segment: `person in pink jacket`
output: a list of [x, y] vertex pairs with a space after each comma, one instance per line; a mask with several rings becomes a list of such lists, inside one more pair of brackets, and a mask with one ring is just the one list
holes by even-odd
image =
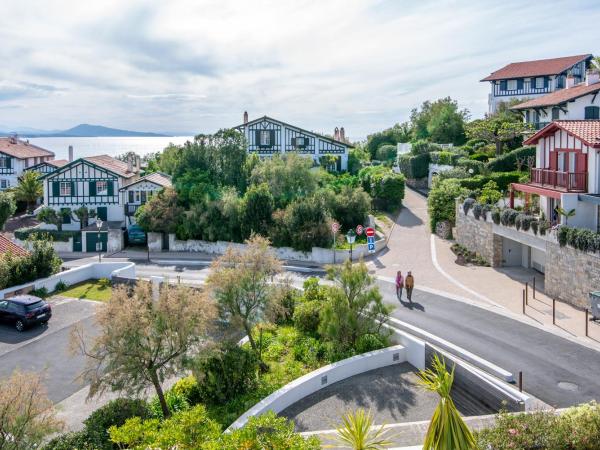
[[402, 291], [404, 287], [404, 278], [402, 275], [401, 271], [398, 271], [396, 277], [396, 288], [397, 296], [400, 301], [402, 300]]

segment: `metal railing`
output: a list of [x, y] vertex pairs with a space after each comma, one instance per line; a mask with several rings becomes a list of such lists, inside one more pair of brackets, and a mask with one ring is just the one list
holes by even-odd
[[532, 168], [530, 173], [531, 177], [531, 183], [546, 186], [550, 186], [554, 188], [560, 188], [568, 191], [585, 192], [587, 191], [587, 172], [565, 172], [547, 169]]

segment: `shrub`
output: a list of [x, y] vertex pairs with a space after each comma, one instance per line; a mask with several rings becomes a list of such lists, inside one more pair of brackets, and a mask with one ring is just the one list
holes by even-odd
[[392, 161], [396, 159], [397, 153], [397, 145], [385, 144], [379, 147], [376, 152], [376, 159], [382, 161]]
[[535, 219], [531, 221], [531, 228], [535, 235], [539, 234], [538, 233], [539, 227], [539, 221], [536, 219]]
[[487, 176], [479, 175], [470, 178], [462, 179], [460, 181], [461, 186], [471, 190], [482, 189], [488, 182], [492, 181], [496, 184], [498, 189], [502, 191], [507, 190], [509, 185], [513, 183], [519, 182], [521, 174], [520, 172], [509, 172], [507, 173], [493, 173]]
[[514, 226], [516, 218], [519, 213], [519, 212], [510, 208], [507, 208], [502, 211], [501, 217], [501, 221], [502, 225], [507, 226]]
[[520, 213], [515, 217], [514, 224], [517, 230], [529, 231], [528, 230], [530, 229], [531, 222], [536, 219], [532, 216], [522, 213]]
[[295, 340], [292, 348], [292, 352], [295, 360], [300, 361], [309, 366], [314, 367], [318, 365], [318, 361], [322, 360], [325, 352], [325, 348], [321, 341], [309, 336], [299, 336], [299, 338]]
[[463, 167], [470, 173], [471, 169], [474, 175], [482, 174], [485, 170], [485, 164], [482, 162], [474, 160], [467, 158], [461, 158], [455, 163], [459, 167]]
[[461, 179], [470, 178], [470, 174], [466, 170], [464, 167], [453, 167], [455, 168], [440, 172], [437, 176], [438, 180], [455, 179]]
[[[475, 219], [479, 220], [483, 213], [483, 205], [482, 205], [479, 203], [475, 203], [473, 206], [473, 214], [475, 218]], [[485, 221], [485, 216], [484, 219]]]
[[102, 288], [107, 288], [111, 286], [111, 283], [110, 279], [106, 278], [100, 278], [98, 281], [98, 285]]
[[404, 196], [405, 182], [404, 175], [395, 173], [386, 167], [369, 167], [359, 171], [359, 179], [364, 190], [370, 194], [377, 207], [392, 211], [401, 205], [402, 200]]
[[225, 402], [243, 394], [254, 387], [256, 382], [256, 374], [258, 367], [258, 361], [254, 353], [244, 348], [229, 343], [221, 350], [217, 351], [208, 357], [198, 359], [192, 363], [192, 370], [199, 386], [201, 398], [206, 402], [215, 403]]
[[31, 227], [27, 228], [21, 228], [14, 231], [14, 235], [16, 239], [22, 240], [26, 240], [30, 237], [37, 238], [42, 238], [47, 239], [47, 237], [51, 237], [52, 241], [68, 242], [69, 238], [73, 237], [79, 233], [78, 231], [71, 231], [43, 230], [37, 227]]
[[294, 326], [300, 331], [304, 333], [312, 334], [316, 333], [320, 323], [319, 314], [322, 307], [322, 302], [313, 300], [314, 301], [305, 301], [296, 306], [293, 317]]
[[454, 165], [457, 160], [461, 155], [451, 152], [447, 151], [436, 151], [430, 153], [430, 157], [431, 163], [435, 164], [444, 165]]
[[472, 198], [466, 198], [463, 203], [463, 211], [465, 215], [467, 215], [469, 211], [474, 205], [476, 201]]
[[432, 152], [441, 150], [441, 147], [437, 145], [424, 140], [419, 140], [419, 141], [412, 143], [411, 150], [412, 155], [419, 155], [428, 154]]
[[559, 226], [557, 231], [557, 235], [558, 241], [560, 246], [563, 247], [567, 244], [567, 237], [569, 230], [569, 228], [565, 226]]
[[40, 288], [34, 289], [31, 291], [30, 292], [31, 295], [36, 296], [42, 298], [46, 298], [50, 295], [48, 290], [46, 287], [42, 287]]
[[386, 347], [387, 343], [384, 337], [376, 335], [369, 334], [361, 336], [357, 341], [355, 349], [357, 354], [360, 354], [380, 349]]
[[432, 233], [436, 230], [437, 223], [442, 221], [447, 220], [453, 225], [455, 224], [456, 204], [456, 199], [462, 195], [466, 195], [466, 190], [462, 188], [458, 180], [449, 179], [447, 180], [436, 180], [433, 185], [428, 197], [428, 209], [430, 220], [430, 229]]
[[[168, 408], [171, 413], [174, 413], [188, 410], [190, 408], [190, 404], [187, 398], [182, 394], [170, 390], [165, 393], [165, 399]], [[149, 402], [148, 406], [152, 417], [162, 420], [164, 417], [163, 411], [158, 397], [154, 396]]]
[[398, 165], [402, 173], [406, 178], [413, 179], [423, 178], [428, 176], [429, 170], [430, 155], [427, 153], [417, 155], [405, 154], [398, 156]]
[[489, 160], [489, 156], [487, 154], [483, 153], [475, 153], [469, 157], [469, 159], [482, 162], [484, 163], [488, 161]]
[[494, 208], [492, 211], [492, 216], [491, 214], [492, 220], [496, 225], [499, 225], [501, 221], [501, 213], [499, 209], [498, 208]]
[[182, 396], [187, 399], [190, 405], [195, 405], [201, 402], [201, 396], [199, 384], [194, 376], [190, 375], [179, 380], [172, 386], [171, 391], [177, 395]]
[[139, 399], [118, 398], [97, 409], [84, 421], [85, 429], [89, 443], [93, 445], [95, 449], [117, 449], [118, 447], [110, 442], [109, 435], [107, 430], [112, 426], [121, 426], [129, 419], [133, 417], [139, 417], [146, 420], [150, 415], [150, 410], [147, 403], [143, 400]]
[[560, 246], [568, 245], [581, 251], [588, 252], [593, 252], [600, 251], [600, 234], [594, 232], [590, 230], [574, 228], [566, 226], [560, 226], [558, 229], [558, 239]]
[[498, 186], [496, 182], [489, 180], [483, 187], [480, 195], [478, 199], [479, 202], [490, 205], [495, 205], [502, 197], [502, 193], [498, 190]]
[[56, 292], [60, 292], [64, 291], [68, 288], [68, 284], [66, 283], [62, 280], [60, 280], [55, 286], [55, 290]]
[[494, 172], [509, 172], [517, 170], [517, 165], [516, 163], [518, 158], [526, 158], [532, 156], [536, 156], [536, 147], [521, 147], [498, 157], [488, 163], [487, 168]]
[[99, 447], [89, 442], [88, 436], [85, 430], [80, 431], [64, 433], [50, 440], [47, 444], [43, 446], [43, 450], [71, 450], [75, 449], [80, 450], [99, 450], [103, 447]]

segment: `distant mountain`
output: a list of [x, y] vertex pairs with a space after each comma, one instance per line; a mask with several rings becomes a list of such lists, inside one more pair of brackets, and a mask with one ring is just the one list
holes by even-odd
[[[28, 128], [22, 128], [18, 133], [24, 137], [166, 137], [170, 135], [156, 133], [131, 131], [106, 127], [98, 125], [81, 124], [66, 130], [53, 131], [33, 130], [31, 132], [27, 132]], [[10, 132], [0, 133], [1, 134], [8, 135]]]

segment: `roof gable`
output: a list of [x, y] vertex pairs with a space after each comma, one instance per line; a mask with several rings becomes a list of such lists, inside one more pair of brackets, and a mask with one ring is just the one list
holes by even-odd
[[10, 253], [16, 256], [26, 256], [30, 253], [26, 249], [14, 243], [10, 240], [2, 235], [0, 235], [0, 255], [3, 255], [7, 253]]
[[120, 190], [125, 190], [134, 185], [138, 184], [142, 182], [147, 182], [152, 183], [160, 187], [164, 187], [164, 188], [172, 186], [171, 176], [168, 175], [161, 172], [155, 172], [140, 178], [122, 187]]
[[568, 134], [580, 140], [586, 145], [595, 148], [600, 148], [600, 120], [558, 120], [552, 122], [529, 138], [524, 143], [524, 145], [536, 145], [540, 139], [554, 133], [559, 129], [564, 131]]
[[566, 89], [562, 89], [516, 105], [510, 108], [516, 110], [554, 106], [559, 105], [584, 96], [598, 93], [600, 90], [600, 82], [589, 85], [582, 83]]
[[593, 56], [590, 54], [572, 56], [511, 63], [498, 70], [493, 72], [488, 76], [479, 81], [494, 81], [498, 80], [519, 78], [536, 76], [553, 75], [559, 74], [567, 70], [574, 65]]
[[127, 168], [127, 164], [108, 155], [99, 155], [97, 156], [83, 157], [67, 163], [61, 167], [59, 167], [53, 172], [45, 174], [40, 178], [48, 178], [46, 177], [56, 176], [66, 170], [80, 163], [87, 164], [107, 171], [118, 177], [127, 178], [135, 177], [137, 174], [133, 172], [128, 172]]
[[35, 157], [47, 157], [49, 156], [54, 157], [55, 153], [29, 143], [28, 141], [23, 141], [19, 139], [6, 137], [8, 138], [0, 138], [0, 152], [19, 159], [23, 159]]

